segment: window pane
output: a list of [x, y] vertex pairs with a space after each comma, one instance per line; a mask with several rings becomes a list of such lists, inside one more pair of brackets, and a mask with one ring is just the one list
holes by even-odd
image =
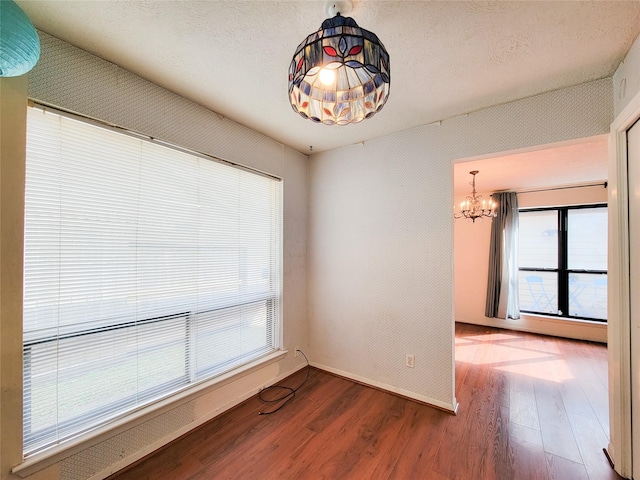
[[[197, 332], [195, 346], [195, 377], [200, 379], [228, 369], [229, 364], [241, 364], [244, 357], [266, 350], [269, 346], [271, 333], [268, 328], [269, 320], [272, 314], [271, 301], [260, 301], [238, 307], [229, 308], [199, 313], [194, 324]], [[243, 345], [240, 353], [235, 345]]]
[[188, 388], [191, 384], [231, 370], [277, 349], [280, 315], [282, 186], [278, 180], [50, 112], [29, 109], [26, 171], [23, 351], [24, 355], [24, 452], [26, 456], [127, 414], [133, 410]]
[[[135, 407], [142, 397], [147, 399], [161, 396], [166, 389], [184, 385], [189, 380], [185, 376], [185, 316], [143, 325], [132, 325], [99, 333], [75, 336], [62, 340], [52, 339], [31, 345], [25, 345], [25, 400], [29, 400], [25, 407], [25, 422], [29, 427], [25, 432], [25, 441], [35, 448], [72, 433], [85, 423], [108, 419], [123, 409]], [[57, 356], [57, 364], [51, 361]]]
[[525, 311], [558, 314], [557, 285], [557, 273], [553, 272], [535, 272], [519, 271], [519, 293], [520, 309]]
[[519, 246], [518, 263], [519, 267], [540, 268], [558, 268], [558, 234], [557, 229], [558, 223], [557, 210], [547, 211], [520, 212], [519, 217]]
[[576, 209], [568, 211], [568, 269], [599, 270], [607, 270], [607, 208], [601, 208]]
[[569, 276], [569, 315], [597, 319], [607, 320], [607, 274], [586, 274], [582, 273], [578, 274], [571, 273]]

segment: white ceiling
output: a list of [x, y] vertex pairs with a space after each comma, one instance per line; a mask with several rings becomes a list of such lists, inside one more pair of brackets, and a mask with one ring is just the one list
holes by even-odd
[[476, 189], [480, 192], [494, 192], [504, 190], [520, 191], [541, 188], [597, 183], [605, 181], [607, 177], [607, 153], [608, 149], [607, 134], [590, 138], [539, 147], [532, 151], [521, 152], [474, 160], [454, 164], [454, 200], [462, 199], [471, 192], [470, 184], [472, 177], [469, 172], [475, 170], [480, 171], [476, 176]]
[[[329, 1], [141, 0], [16, 0], [39, 29], [71, 43], [306, 154], [343, 146], [521, 98], [612, 75], [640, 32], [640, 1], [436, 1], [354, 0], [351, 15], [362, 27], [376, 32], [391, 55], [391, 93], [388, 103], [378, 115], [357, 125], [325, 126], [301, 118], [289, 106], [287, 91], [288, 66], [296, 46], [323, 22]], [[519, 153], [454, 165], [454, 196], [468, 194], [471, 170], [478, 170], [478, 191], [536, 188], [603, 181], [607, 174], [606, 135], [566, 145], [545, 146], [538, 152]]]
[[[391, 56], [391, 93], [388, 103], [378, 115], [357, 125], [325, 126], [300, 118], [289, 106], [287, 91], [288, 66], [296, 46], [309, 34], [318, 29], [325, 17], [326, 1], [144, 0], [16, 0], [39, 29], [88, 51], [304, 153], [315, 152], [346, 145], [532, 95], [612, 75], [640, 31], [640, 1], [439, 1], [355, 0], [351, 15], [360, 26], [378, 34]], [[482, 169], [478, 181], [488, 177]]]

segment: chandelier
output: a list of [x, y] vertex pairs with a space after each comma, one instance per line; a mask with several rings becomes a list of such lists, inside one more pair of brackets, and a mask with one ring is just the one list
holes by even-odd
[[328, 14], [336, 13], [333, 17], [325, 20], [319, 30], [309, 35], [296, 49], [289, 67], [288, 84], [289, 99], [293, 110], [306, 119], [329, 125], [345, 125], [359, 122], [374, 115], [382, 109], [388, 99], [390, 88], [390, 70], [389, 55], [382, 43], [374, 33], [359, 27], [352, 18], [341, 16], [340, 9], [349, 11], [351, 2], [331, 2], [327, 9]]
[[478, 217], [497, 217], [497, 212], [495, 211], [496, 205], [493, 200], [486, 201], [482, 196], [476, 194], [475, 177], [480, 171], [475, 170], [470, 172], [469, 172], [473, 177], [472, 182], [469, 184], [472, 185], [472, 192], [470, 196], [467, 196], [465, 200], [460, 203], [460, 212], [454, 214], [454, 219], [463, 218], [471, 219], [473, 223]]

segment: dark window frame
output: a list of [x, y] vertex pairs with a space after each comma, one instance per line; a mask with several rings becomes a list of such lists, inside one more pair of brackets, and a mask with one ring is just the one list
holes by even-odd
[[607, 323], [607, 319], [602, 319], [573, 315], [569, 315], [569, 304], [570, 300], [569, 289], [569, 277], [571, 273], [582, 274], [590, 274], [597, 275], [608, 274], [608, 270], [574, 269], [568, 268], [568, 214], [570, 210], [602, 208], [608, 209], [607, 203], [597, 203], [593, 204], [549, 207], [523, 208], [519, 209], [519, 213], [549, 211], [556, 211], [558, 223], [557, 229], [558, 245], [558, 264], [557, 268], [547, 268], [525, 267], [518, 266], [518, 270], [524, 272], [544, 272], [557, 273], [557, 279], [558, 289], [557, 293], [558, 303], [558, 313], [554, 313], [526, 310], [519, 310], [523, 313], [536, 314], [574, 320], [585, 320], [603, 323]]

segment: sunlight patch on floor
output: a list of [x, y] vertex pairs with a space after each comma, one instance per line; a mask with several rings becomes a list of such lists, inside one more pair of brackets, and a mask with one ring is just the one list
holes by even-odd
[[561, 353], [557, 346], [548, 342], [525, 339], [520, 336], [501, 333], [474, 335], [456, 338], [455, 357], [456, 361], [477, 365], [484, 365], [502, 371], [526, 376], [537, 379], [560, 383], [576, 378], [568, 364], [561, 357]]
[[498, 370], [523, 375], [542, 380], [558, 383], [562, 383], [575, 378], [565, 361], [561, 359], [557, 359], [531, 363], [517, 364], [501, 366], [497, 367]]
[[508, 346], [519, 348], [534, 350], [551, 354], [556, 354], [560, 356], [561, 352], [556, 344], [551, 344], [548, 342], [539, 341], [521, 340], [516, 341], [510, 342]]
[[456, 360], [462, 361], [479, 365], [485, 365], [498, 364], [508, 362], [517, 362], [545, 358], [549, 358], [549, 354], [544, 352], [540, 352], [493, 344], [485, 345], [462, 345], [456, 348], [455, 356]]
[[511, 341], [520, 340], [522, 337], [518, 335], [514, 335], [501, 333], [490, 333], [488, 334], [476, 335], [465, 337], [471, 340], [477, 342], [490, 342], [507, 341]]

